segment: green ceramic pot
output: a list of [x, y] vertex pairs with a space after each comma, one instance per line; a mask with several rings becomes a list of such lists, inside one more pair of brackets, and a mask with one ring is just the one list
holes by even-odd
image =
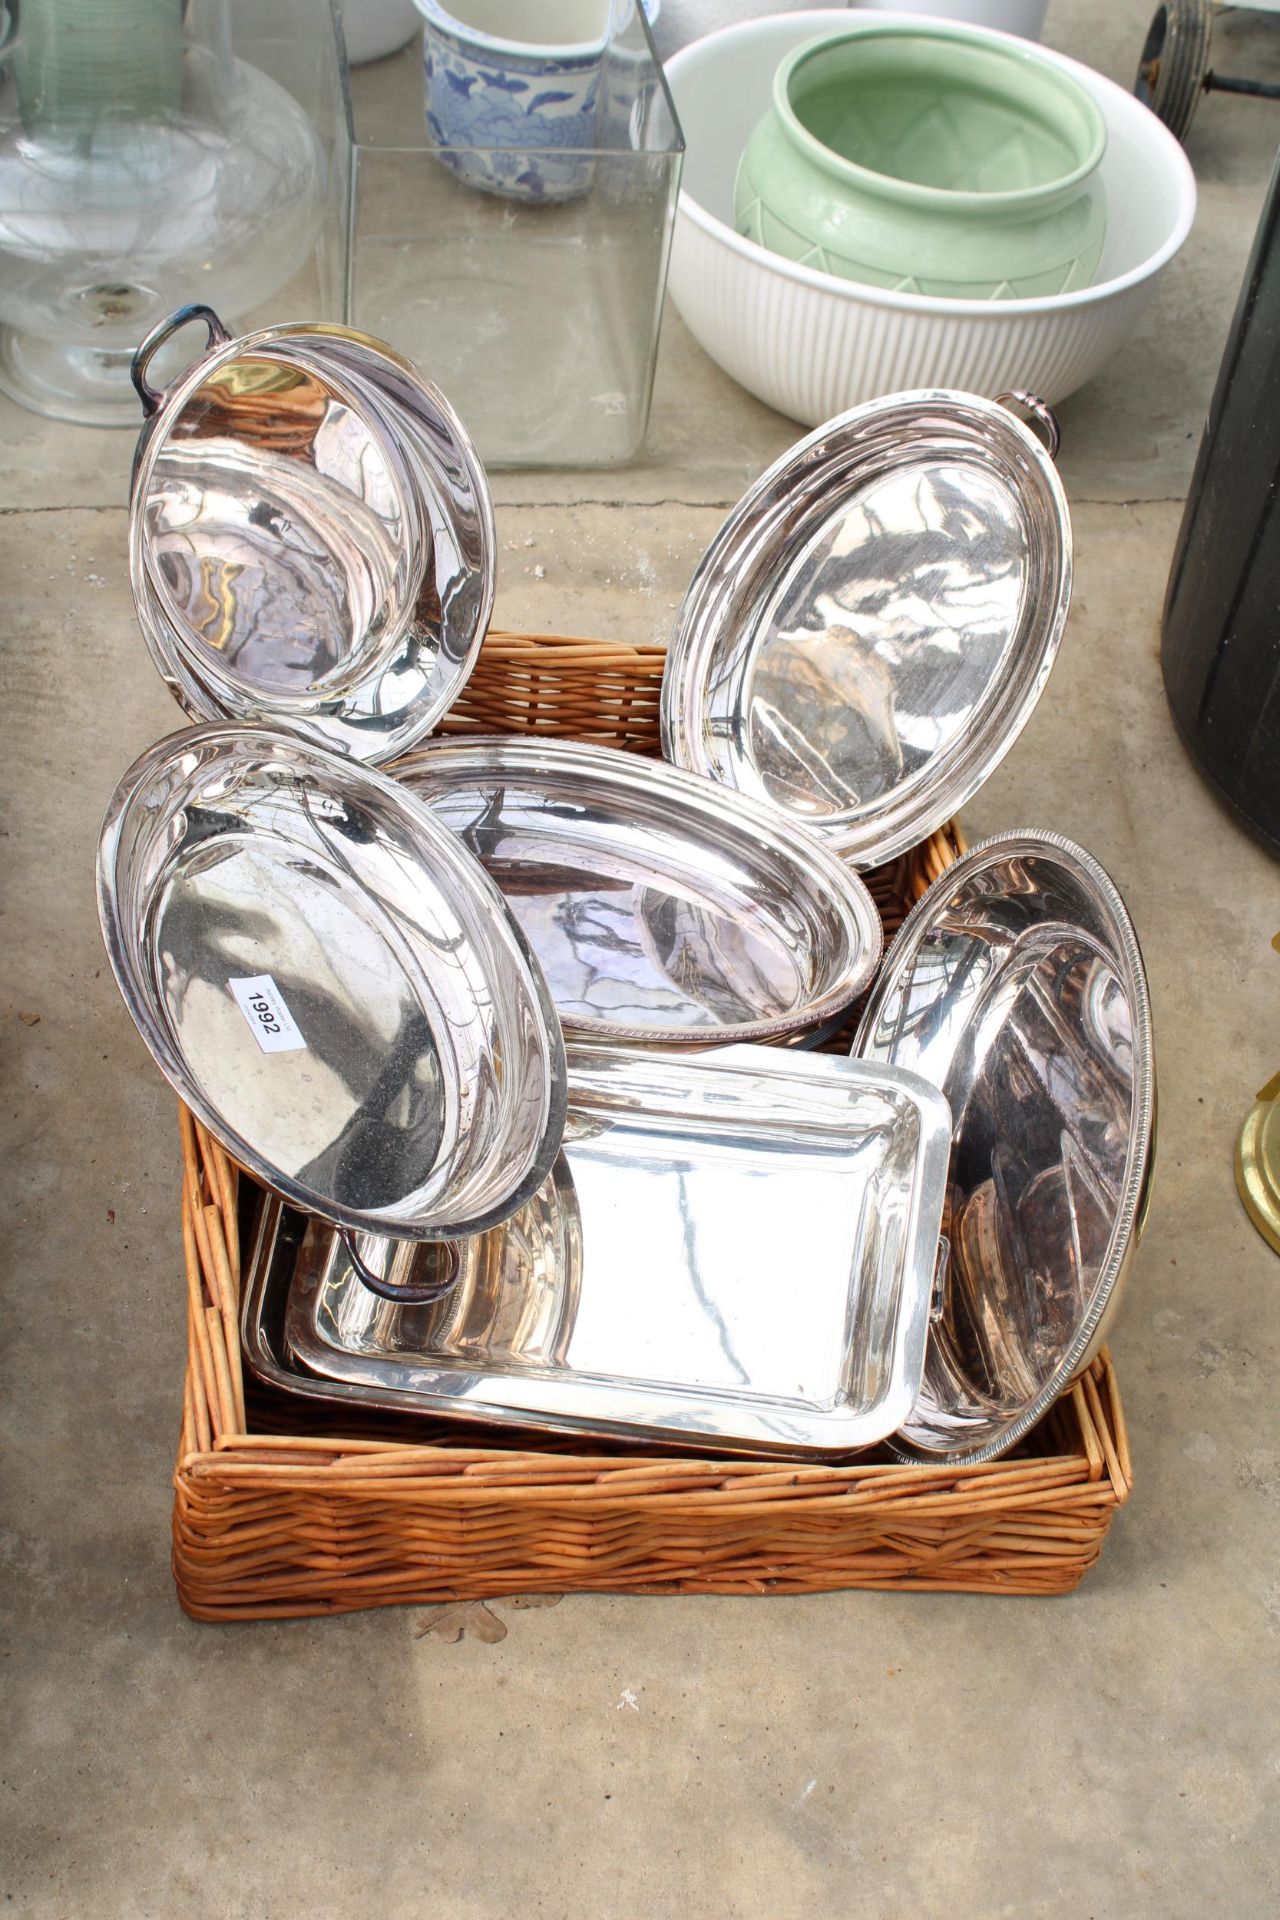
[[934, 296], [1001, 299], [1063, 293], [1091, 284], [1106, 235], [1106, 203], [1098, 172], [1107, 137], [1102, 115], [1086, 91], [1029, 45], [1017, 46], [956, 25], [894, 26], [867, 22], [803, 45], [782, 62], [774, 79], [772, 111], [755, 127], [740, 162], [734, 194], [738, 233], [781, 255], [858, 283]]

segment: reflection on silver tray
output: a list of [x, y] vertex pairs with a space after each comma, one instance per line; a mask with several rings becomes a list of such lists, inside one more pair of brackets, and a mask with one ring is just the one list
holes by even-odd
[[553, 1007], [517, 926], [486, 874], [422, 805], [387, 777], [278, 733], [225, 725], [189, 729], [153, 746], [124, 776], [104, 820], [99, 852], [99, 909], [112, 969], [140, 1033], [173, 1087], [240, 1164], [291, 1201], [344, 1226], [414, 1238], [469, 1231], [507, 1216], [541, 1184], [559, 1147], [565, 1100], [563, 1043]]
[[861, 406], [816, 430], [765, 473], [733, 510], [700, 563], [677, 618], [663, 681], [663, 751], [672, 762], [773, 802], [807, 823], [857, 867], [885, 863], [925, 838], [968, 800], [1002, 758], [1035, 707], [1056, 655], [1070, 593], [1071, 537], [1067, 504], [1051, 459], [1006, 406], [969, 395], [940, 392], [890, 396]]
[[[252, 1261], [243, 1326], [248, 1362], [264, 1376], [316, 1397], [536, 1428], [738, 1451], [836, 1454], [883, 1440], [906, 1416], [921, 1376], [950, 1130], [945, 1101], [914, 1075], [751, 1046], [694, 1056], [604, 1047], [570, 1050], [570, 1108], [562, 1154], [546, 1187], [511, 1223], [460, 1245], [461, 1273], [451, 1294], [429, 1308], [390, 1306], [362, 1288], [340, 1243], [318, 1226], [307, 1229], [288, 1301], [283, 1363], [262, 1325], [271, 1236]], [[437, 1250], [403, 1248], [396, 1280], [430, 1281]]]
[[495, 543], [488, 484], [465, 432], [446, 400], [391, 349], [362, 335], [311, 326], [278, 326], [232, 340], [207, 308], [183, 310], [208, 324], [210, 351], [161, 395], [145, 381], [149, 357], [181, 317], [165, 322], [138, 351], [134, 376], [150, 416], [135, 458], [130, 531], [131, 576], [139, 620], [156, 665], [180, 704], [194, 719], [264, 720], [372, 764], [404, 751], [433, 726], [465, 682], [486, 629], [494, 591]]
[[1022, 831], [977, 846], [935, 883], [902, 927], [868, 1003], [854, 1047], [855, 1056], [910, 1068], [939, 1086], [951, 1104], [954, 1131], [945, 1226], [951, 1250], [945, 1312], [931, 1329], [921, 1396], [897, 1438], [910, 1452], [974, 1460], [996, 1457], [1023, 1435], [1100, 1347], [1144, 1219], [1153, 1159], [1155, 1091], [1149, 1002], [1140, 950], [1124, 905], [1103, 870], [1084, 851], [1053, 835]]
[[879, 958], [882, 932], [874, 903], [856, 874], [776, 811], [638, 755], [564, 741], [522, 741], [499, 738], [431, 741], [395, 765], [394, 775], [426, 802], [487, 869], [518, 919], [542, 966], [567, 1034], [672, 1045], [769, 1039], [832, 1020], [863, 990]]

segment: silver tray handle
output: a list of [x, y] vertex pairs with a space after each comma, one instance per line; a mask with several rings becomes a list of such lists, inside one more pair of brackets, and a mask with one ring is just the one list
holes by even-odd
[[358, 1250], [356, 1235], [349, 1228], [338, 1228], [338, 1234], [355, 1274], [363, 1286], [380, 1298], [402, 1305], [418, 1305], [429, 1304], [445, 1296], [456, 1285], [461, 1269], [456, 1247], [447, 1244], [450, 1267], [447, 1277], [427, 1285], [401, 1285], [390, 1282], [367, 1265]]
[[1061, 442], [1061, 431], [1057, 417], [1049, 405], [1035, 395], [1024, 390], [1008, 390], [996, 396], [996, 404], [1003, 406], [1018, 418], [1037, 429], [1050, 459], [1056, 460]]
[[144, 413], [149, 418], [161, 409], [166, 399], [166, 390], [153, 388], [146, 378], [146, 370], [154, 354], [180, 329], [193, 320], [203, 321], [207, 330], [206, 355], [228, 343], [232, 336], [213, 309], [201, 303], [193, 303], [182, 307], [160, 322], [147, 334], [134, 353], [130, 365], [131, 378], [141, 401]]
[[946, 1233], [939, 1235], [931, 1293], [929, 1320], [931, 1325], [936, 1324], [945, 1317], [947, 1305], [950, 1273], [951, 1247], [950, 1237]]

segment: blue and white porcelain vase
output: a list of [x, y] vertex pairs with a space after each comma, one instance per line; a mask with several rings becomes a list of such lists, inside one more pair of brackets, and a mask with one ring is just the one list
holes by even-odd
[[[501, 0], [415, 0], [424, 21], [424, 67], [427, 123], [444, 162], [460, 177], [485, 191], [523, 200], [555, 202], [577, 197], [590, 187], [594, 170], [593, 151], [600, 145], [599, 112], [602, 72], [611, 37], [634, 11], [632, 0], [523, 0], [519, 6]], [[650, 20], [656, 16], [659, 0], [643, 0]]]

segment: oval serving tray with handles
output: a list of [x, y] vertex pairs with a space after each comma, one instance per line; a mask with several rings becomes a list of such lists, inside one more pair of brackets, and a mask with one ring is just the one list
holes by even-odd
[[[182, 308], [150, 333], [134, 357], [133, 375], [146, 418], [134, 459], [130, 514], [130, 572], [138, 618], [155, 664], [180, 705], [194, 719], [264, 722], [374, 765], [406, 750], [433, 728], [466, 682], [487, 627], [495, 586], [495, 531], [487, 479], [467, 433], [446, 398], [390, 346], [347, 328], [283, 324], [233, 339], [212, 309]], [[206, 326], [207, 350], [164, 391], [147, 378], [152, 358], [171, 336], [192, 321]]]
[[567, 1035], [671, 1046], [777, 1039], [836, 1020], [868, 984], [882, 951], [878, 911], [857, 875], [776, 810], [656, 762], [604, 746], [499, 737], [429, 741], [392, 770], [472, 852], [499, 886], [542, 966]]
[[[414, 796], [383, 775], [288, 736], [257, 728], [215, 724], [172, 735], [145, 752], [121, 780], [103, 821], [98, 858], [98, 908], [109, 958], [125, 1003], [156, 1063], [189, 1108], [241, 1166], [288, 1201], [347, 1231], [407, 1240], [456, 1238], [505, 1220], [542, 1184], [562, 1140], [566, 1094], [563, 1037], [540, 970], [497, 889], [452, 834]], [[361, 1279], [382, 1292], [381, 1276], [360, 1267]]]
[[[676, 764], [773, 803], [860, 869], [884, 864], [923, 840], [973, 796], [1018, 737], [1046, 684], [1061, 639], [1071, 584], [1071, 527], [1065, 496], [1053, 462], [1059, 434], [1052, 412], [1030, 396], [1009, 394], [999, 401], [943, 391], [896, 394], [865, 404], [825, 424], [782, 456], [744, 495], [702, 557], [676, 619], [662, 690], [663, 753]], [[1014, 413], [1033, 417], [1045, 444]]]

